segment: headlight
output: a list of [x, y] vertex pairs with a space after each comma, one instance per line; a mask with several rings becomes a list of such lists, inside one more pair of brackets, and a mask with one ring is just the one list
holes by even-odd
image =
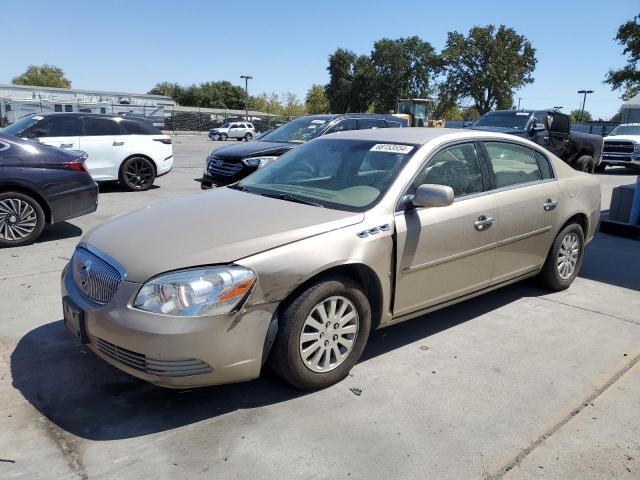
[[256, 157], [246, 158], [241, 160], [245, 165], [251, 167], [262, 168], [267, 165], [271, 163], [279, 157], [273, 156], [265, 156], [263, 157]]
[[640, 144], [635, 144], [634, 149], [635, 153], [640, 153]]
[[134, 307], [143, 310], [164, 315], [175, 316], [195, 317], [228, 313], [234, 310], [246, 297], [256, 279], [256, 275], [252, 270], [238, 266], [212, 267], [179, 271], [159, 276], [149, 281], [141, 288], [134, 302]]

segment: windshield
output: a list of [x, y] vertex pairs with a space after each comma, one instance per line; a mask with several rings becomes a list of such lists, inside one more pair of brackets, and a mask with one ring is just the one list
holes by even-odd
[[525, 128], [531, 114], [527, 112], [503, 111], [499, 112], [489, 112], [476, 121], [473, 125], [475, 127], [480, 126], [501, 127], [517, 129], [521, 130]]
[[262, 137], [260, 141], [279, 143], [303, 143], [316, 137], [324, 130], [330, 119], [322, 119], [310, 117], [301, 117], [288, 122]]
[[329, 208], [350, 211], [365, 211], [375, 204], [385, 193], [410, 156], [418, 148], [414, 145], [396, 144], [371, 141], [336, 139], [324, 139], [311, 142], [294, 149], [282, 156], [276, 161], [246, 178], [235, 187], [249, 192], [270, 196], [280, 196], [287, 200], [300, 200]]
[[640, 125], [620, 125], [615, 128], [608, 136], [625, 135], [640, 135]]
[[229, 123], [225, 123], [223, 124], [219, 127], [217, 128], [228, 128], [230, 124]]
[[24, 117], [18, 120], [14, 123], [2, 129], [2, 133], [18, 137], [22, 136], [23, 132], [28, 128], [44, 118], [44, 117], [37, 115], [29, 115], [31, 116]]

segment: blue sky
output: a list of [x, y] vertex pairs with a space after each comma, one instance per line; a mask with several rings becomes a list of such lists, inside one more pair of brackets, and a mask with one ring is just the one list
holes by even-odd
[[62, 67], [75, 88], [146, 92], [157, 82], [165, 80], [188, 84], [212, 80], [228, 80], [240, 84], [240, 74], [248, 73], [255, 77], [250, 83], [250, 92], [292, 91], [302, 98], [312, 83], [327, 83], [327, 56], [340, 46], [360, 53], [369, 53], [374, 41], [380, 38], [418, 35], [439, 50], [445, 45], [447, 31], [467, 32], [473, 25], [506, 24], [527, 37], [537, 50], [538, 63], [534, 73], [535, 83], [517, 92], [523, 107], [541, 108], [559, 105], [566, 111], [579, 107], [578, 89], [596, 90], [587, 100], [587, 107], [595, 116], [610, 117], [621, 105], [620, 92], [613, 92], [602, 81], [608, 69], [624, 65], [622, 50], [613, 39], [619, 25], [640, 12], [638, 0], [592, 1], [482, 1], [472, 0], [430, 1], [328, 0], [312, 2], [272, 0], [182, 1], [131, 1], [118, 0], [95, 2], [59, 0], [49, 1], [22, 0], [3, 3], [1, 8], [3, 51], [0, 57], [0, 83], [8, 83], [30, 64], [50, 63]]

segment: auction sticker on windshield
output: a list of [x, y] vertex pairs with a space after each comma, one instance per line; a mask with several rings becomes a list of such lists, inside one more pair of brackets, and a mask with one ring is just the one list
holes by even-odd
[[391, 144], [376, 144], [369, 150], [373, 152], [378, 152], [397, 153], [406, 154], [412, 151], [414, 147], [409, 145]]

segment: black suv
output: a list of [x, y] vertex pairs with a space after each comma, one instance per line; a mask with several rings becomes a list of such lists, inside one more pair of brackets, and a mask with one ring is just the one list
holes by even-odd
[[407, 127], [406, 121], [395, 116], [382, 114], [336, 114], [308, 115], [294, 119], [267, 133], [254, 141], [235, 145], [219, 149], [213, 152], [208, 156], [201, 184], [202, 189], [232, 184], [244, 178], [259, 168], [264, 166], [283, 154], [300, 144], [322, 135], [348, 130], [399, 127]]

